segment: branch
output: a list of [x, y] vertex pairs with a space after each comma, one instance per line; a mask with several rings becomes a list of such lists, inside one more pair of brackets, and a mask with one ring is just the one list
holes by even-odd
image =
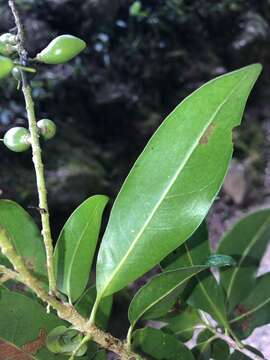
[[44, 290], [43, 285], [39, 280], [35, 278], [26, 266], [22, 258], [16, 253], [8, 234], [4, 228], [0, 224], [0, 249], [2, 252], [13, 265], [16, 272], [9, 270], [2, 266], [1, 269], [13, 275], [12, 276], [26, 285], [42, 300], [56, 310], [59, 317], [68, 322], [76, 329], [88, 337], [105, 349], [109, 350], [119, 355], [124, 360], [134, 360], [138, 359], [138, 355], [129, 350], [127, 344], [114, 337], [110, 334], [106, 333], [99, 329], [94, 324], [89, 324], [87, 319], [83, 318], [75, 309], [72, 305], [58, 301], [54, 296], [49, 294]]
[[[22, 81], [22, 90], [24, 95], [28, 119], [32, 151], [32, 155], [36, 176], [37, 188], [39, 200], [39, 207], [41, 211], [42, 234], [46, 251], [47, 267], [48, 272], [49, 288], [51, 294], [56, 293], [56, 283], [53, 264], [53, 245], [50, 226], [48, 205], [47, 200], [47, 194], [45, 180], [44, 168], [41, 155], [41, 148], [40, 146], [38, 129], [36, 123], [36, 119], [33, 100], [32, 101], [31, 88], [28, 83], [27, 78], [23, 71], [21, 71]], [[24, 46], [24, 41], [25, 41], [23, 28], [20, 19], [18, 12], [15, 5], [14, 0], [9, 0], [9, 5], [12, 11], [18, 32], [19, 50], [20, 59], [23, 65], [27, 65], [28, 56]]]
[[236, 342], [228, 336], [219, 332], [212, 328], [209, 328], [209, 330], [213, 332], [217, 338], [219, 338], [227, 343], [230, 347], [239, 352], [245, 355], [251, 359], [254, 360], [265, 360], [265, 358], [263, 358], [258, 355], [257, 355], [248, 349], [244, 347], [243, 348], [238, 346]]

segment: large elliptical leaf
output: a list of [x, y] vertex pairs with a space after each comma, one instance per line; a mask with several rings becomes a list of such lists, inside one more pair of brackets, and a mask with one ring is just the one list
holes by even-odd
[[247, 98], [261, 70], [261, 65], [255, 64], [214, 79], [200, 88], [184, 100], [167, 118], [153, 136], [136, 162], [125, 182], [115, 202], [99, 253], [97, 264], [97, 290], [99, 298], [109, 295], [119, 290], [154, 266], [163, 258], [187, 239], [201, 223], [221, 186], [232, 154], [232, 129], [240, 123]]
[[223, 269], [221, 272], [221, 284], [226, 291], [227, 295], [228, 311], [232, 311], [240, 302], [246, 298], [252, 288], [254, 288], [256, 281], [255, 276], [257, 272], [260, 262], [270, 238], [270, 209], [264, 209], [251, 214], [245, 217], [234, 225], [232, 229], [226, 234], [219, 244], [216, 252], [232, 256], [238, 265], [235, 267]]
[[97, 195], [87, 199], [74, 211], [64, 226], [61, 232], [57, 242], [54, 254], [54, 260], [57, 278], [57, 283], [58, 289], [68, 296], [71, 301], [77, 300], [84, 290], [88, 281], [93, 258], [94, 256], [99, 234], [103, 211], [108, 201], [108, 197], [101, 195]]
[[[27, 267], [33, 271], [37, 276], [46, 281], [47, 276], [45, 251], [40, 231], [32, 218], [21, 206], [14, 202], [9, 200], [0, 200], [0, 225], [5, 228], [9, 235], [12, 243], [17, 252], [24, 260]], [[8, 266], [11, 266], [6, 258], [2, 255], [0, 250], [0, 264], [4, 264]]]

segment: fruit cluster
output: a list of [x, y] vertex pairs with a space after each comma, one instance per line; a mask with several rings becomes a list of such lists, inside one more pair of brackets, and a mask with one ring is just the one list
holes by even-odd
[[[30, 61], [34, 63], [55, 64], [62, 64], [72, 59], [85, 49], [86, 43], [79, 38], [71, 35], [61, 35], [52, 40], [41, 52], [37, 54], [35, 58]], [[4, 78], [11, 73], [16, 80], [20, 83], [22, 79], [22, 73], [25, 72], [33, 74], [36, 72], [36, 69], [31, 67], [27, 67], [18, 60], [18, 39], [16, 35], [9, 33], [5, 33], [0, 36], [0, 79]], [[6, 132], [4, 136], [3, 143], [11, 150], [17, 152], [23, 152], [30, 148], [31, 144], [31, 136], [29, 130], [23, 127], [14, 127]], [[42, 119], [37, 122], [37, 126], [39, 133], [44, 140], [48, 140], [54, 137], [56, 133], [56, 125], [51, 119]]]
[[[25, 151], [30, 148], [31, 144], [31, 138], [29, 130], [23, 127], [14, 127], [7, 131], [4, 137], [3, 141], [6, 146], [11, 150], [15, 152], [21, 152]], [[56, 133], [56, 125], [52, 120], [48, 119], [42, 119], [37, 122], [38, 132], [44, 140], [48, 140], [54, 137]]]

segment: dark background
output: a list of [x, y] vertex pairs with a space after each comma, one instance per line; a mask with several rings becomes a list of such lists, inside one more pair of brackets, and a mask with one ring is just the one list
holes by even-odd
[[[119, 0], [17, 0], [26, 29], [29, 54], [33, 56], [47, 45], [49, 41], [58, 35], [67, 33], [82, 37], [89, 46], [78, 58], [67, 64], [56, 66], [39, 66], [37, 75], [32, 82], [38, 118], [49, 117], [56, 122], [58, 129], [56, 138], [43, 145], [54, 238], [66, 219], [78, 204], [92, 194], [108, 194], [113, 200], [132, 164], [140, 153], [149, 138], [165, 116], [187, 95], [203, 83], [220, 74], [256, 62], [262, 63], [265, 69], [250, 98], [241, 129], [234, 132], [235, 148], [234, 158], [225, 186], [210, 212], [209, 221], [213, 244], [226, 226], [243, 212], [269, 203], [270, 185], [270, 158], [269, 154], [270, 124], [270, 79], [269, 75], [270, 51], [270, 1], [266, 0], [166, 0], [141, 1], [142, 7], [138, 14], [130, 15], [130, 5], [135, 1]], [[1, 145], [0, 156], [0, 183], [1, 197], [14, 199], [26, 208], [37, 205], [35, 182], [30, 152], [20, 154], [12, 153]], [[0, 138], [13, 125], [26, 125], [26, 116], [21, 93], [16, 90], [17, 82], [12, 78], [0, 82]], [[0, 2], [0, 32], [5, 32], [13, 28], [14, 24], [5, 0]], [[124, 293], [115, 304], [121, 309], [121, 302], [128, 295]], [[38, 219], [36, 210], [29, 209], [30, 213]], [[116, 312], [121, 323], [121, 312]]]

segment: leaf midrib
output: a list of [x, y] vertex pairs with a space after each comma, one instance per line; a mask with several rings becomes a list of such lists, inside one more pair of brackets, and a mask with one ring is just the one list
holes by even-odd
[[77, 255], [78, 249], [80, 245], [81, 239], [83, 238], [86, 231], [89, 227], [94, 222], [97, 209], [99, 206], [97, 203], [93, 210], [93, 216], [89, 218], [89, 220], [84, 227], [80, 237], [76, 244], [74, 253], [73, 254], [70, 264], [70, 265], [67, 277], [67, 291], [70, 297], [71, 293], [71, 283], [70, 285], [71, 274], [73, 267], [74, 262]]
[[[101, 292], [98, 297], [102, 299], [102, 296], [105, 292], [115, 275], [119, 270], [130, 254], [143, 233], [146, 228], [149, 224], [160, 205], [172, 187], [181, 172], [189, 160], [194, 151], [198, 145], [201, 138], [207, 129], [210, 124], [212, 123], [216, 116], [227, 102], [232, 95], [237, 89], [239, 87], [243, 80], [245, 80], [248, 75], [246, 74], [229, 93], [227, 97], [223, 100], [202, 130], [199, 136], [195, 140], [193, 145], [190, 150], [187, 154], [182, 164], [176, 172], [168, 186], [167, 186], [160, 199], [157, 203], [153, 210], [148, 217], [144, 225], [134, 239], [130, 247], [127, 252], [113, 272], [106, 285]], [[186, 102], [192, 94], [187, 97], [187, 98], [183, 100], [182, 104]]]

